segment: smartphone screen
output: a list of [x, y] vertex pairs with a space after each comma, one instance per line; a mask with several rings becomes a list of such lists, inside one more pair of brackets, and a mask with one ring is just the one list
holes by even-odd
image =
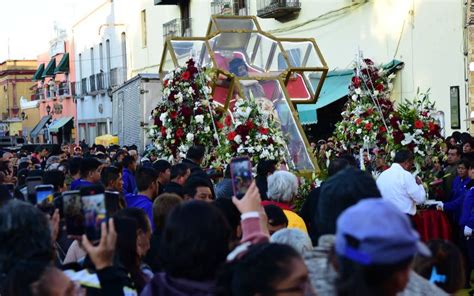
[[244, 196], [251, 184], [253, 179], [252, 170], [252, 165], [250, 159], [246, 157], [240, 158], [235, 158], [231, 161], [230, 166], [231, 175], [232, 179], [232, 183], [234, 195], [239, 199], [240, 199]]
[[85, 233], [84, 224], [84, 217], [82, 211], [82, 203], [81, 196], [79, 191], [67, 191], [62, 194], [63, 206], [63, 211], [65, 219], [67, 232], [68, 235], [73, 235], [77, 236], [81, 235]]
[[107, 215], [108, 217], [112, 216], [117, 212], [120, 210], [120, 194], [119, 192], [109, 191], [105, 191], [105, 199]]
[[53, 202], [54, 192], [54, 186], [50, 185], [39, 185], [35, 187], [36, 195], [36, 204], [52, 203]]
[[42, 184], [42, 178], [40, 177], [28, 177], [26, 180], [27, 190], [27, 194], [30, 196], [34, 196], [35, 194], [35, 187]]
[[99, 194], [91, 195], [81, 197], [82, 203], [82, 210], [84, 217], [84, 227], [85, 233], [90, 240], [99, 240], [100, 236], [101, 223], [107, 218], [107, 214], [105, 200], [105, 196], [104, 192]]

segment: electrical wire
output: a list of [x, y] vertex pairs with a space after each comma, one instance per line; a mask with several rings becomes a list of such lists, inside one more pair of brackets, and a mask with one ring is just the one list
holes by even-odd
[[268, 32], [273, 34], [278, 33], [282, 33], [295, 30], [296, 29], [300, 28], [314, 22], [332, 18], [335, 14], [360, 7], [360, 6], [364, 5], [369, 2], [369, 0], [365, 0], [367, 1], [357, 3], [353, 3], [353, 4], [342, 7], [338, 9], [333, 10], [320, 15], [312, 19], [306, 21], [302, 23], [293, 25], [285, 28], [270, 30]]

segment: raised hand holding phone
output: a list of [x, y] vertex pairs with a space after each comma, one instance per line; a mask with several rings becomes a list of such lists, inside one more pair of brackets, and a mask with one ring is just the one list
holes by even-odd
[[114, 255], [117, 236], [113, 219], [113, 217], [106, 222], [102, 222], [101, 227], [101, 235], [99, 244], [95, 246], [89, 241], [86, 235], [82, 235], [81, 246], [87, 253], [91, 259], [95, 266], [97, 270], [100, 270], [107, 267], [112, 266], [113, 262]]
[[255, 181], [252, 181], [247, 191], [243, 197], [243, 198], [239, 199], [235, 196], [232, 198], [233, 202], [238, 209], [242, 214], [250, 212], [258, 212], [262, 209], [261, 202], [260, 194], [257, 186], [256, 185]]

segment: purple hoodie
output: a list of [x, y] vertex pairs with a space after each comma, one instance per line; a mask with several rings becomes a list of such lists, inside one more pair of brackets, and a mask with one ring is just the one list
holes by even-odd
[[144, 288], [140, 295], [141, 296], [160, 296], [164, 295], [185, 296], [191, 295], [198, 296], [211, 296], [215, 295], [215, 282], [211, 281], [203, 282], [199, 281], [199, 282], [190, 280], [173, 278], [169, 276], [165, 273], [156, 273], [151, 282]]

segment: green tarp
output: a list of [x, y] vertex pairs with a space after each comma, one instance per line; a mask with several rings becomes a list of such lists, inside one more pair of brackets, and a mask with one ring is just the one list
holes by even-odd
[[41, 80], [42, 79], [42, 75], [44, 71], [45, 67], [45, 64], [43, 63], [41, 64], [40, 64], [34, 75], [32, 80], [35, 81]]
[[52, 122], [48, 128], [49, 132], [56, 133], [58, 132], [60, 128], [61, 128], [65, 125], [71, 120], [74, 118], [72, 117], [61, 117]]
[[55, 69], [54, 74], [63, 73], [68, 73], [69, 71], [69, 53], [65, 53], [62, 58], [58, 65]]
[[55, 58], [52, 58], [48, 64], [45, 70], [42, 75], [42, 78], [44, 78], [48, 76], [52, 76], [54, 75], [54, 71], [56, 67], [56, 65]]

